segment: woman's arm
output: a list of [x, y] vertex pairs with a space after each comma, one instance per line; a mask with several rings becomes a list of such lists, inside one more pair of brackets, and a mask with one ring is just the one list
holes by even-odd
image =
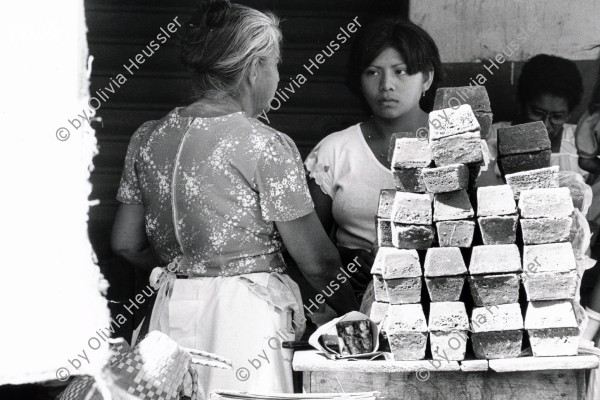
[[144, 223], [145, 211], [143, 205], [135, 205], [121, 204], [117, 212], [111, 235], [111, 246], [114, 253], [122, 257], [135, 266], [146, 270], [150, 270], [159, 265], [159, 261], [152, 250], [146, 236]]
[[314, 205], [316, 213], [324, 229], [328, 234], [332, 231], [334, 224], [334, 220], [332, 212], [332, 201], [331, 197], [324, 193], [314, 179], [310, 178], [308, 181], [308, 186]]
[[[291, 221], [275, 222], [276, 226], [289, 253], [296, 262], [301, 272], [316, 292], [320, 294], [325, 290], [325, 294], [334, 291], [331, 297], [321, 295], [326, 303], [330, 305], [337, 313], [341, 315], [360, 308], [347, 277], [341, 270], [342, 266], [338, 253], [322, 226], [316, 212], [313, 212], [305, 216]], [[320, 303], [319, 299], [311, 299], [315, 303]]]
[[600, 159], [596, 157], [597, 158], [585, 158], [579, 157], [578, 162], [580, 168], [593, 174], [597, 174], [600, 173]]

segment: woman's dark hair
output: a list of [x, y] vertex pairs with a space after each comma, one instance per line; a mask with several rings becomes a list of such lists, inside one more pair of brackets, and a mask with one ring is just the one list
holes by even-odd
[[518, 79], [517, 92], [517, 98], [522, 105], [542, 95], [550, 95], [566, 99], [570, 112], [580, 103], [583, 92], [583, 87], [582, 78], [575, 63], [571, 61], [560, 57], [541, 54], [533, 57], [524, 64], [520, 75]]
[[362, 28], [354, 44], [350, 55], [348, 67], [347, 84], [354, 94], [364, 100], [361, 88], [361, 76], [363, 72], [380, 53], [387, 48], [392, 48], [400, 53], [407, 68], [407, 74], [422, 72], [433, 71], [434, 75], [432, 84], [427, 92], [426, 97], [422, 98], [421, 107], [426, 111], [431, 111], [436, 90], [439, 83], [443, 78], [443, 71], [438, 49], [434, 41], [427, 32], [415, 24], [404, 18], [379, 18]]
[[[597, 66], [598, 70], [597, 71], [597, 76], [595, 85], [592, 94], [588, 107], [589, 114], [596, 112], [600, 112], [600, 54], [599, 56]], [[598, 45], [593, 47], [599, 49], [600, 45]]]
[[193, 71], [193, 81], [196, 94], [200, 96], [210, 93], [215, 95], [236, 94], [238, 85], [243, 74], [255, 59], [264, 59], [274, 54], [279, 54], [282, 36], [279, 27], [279, 20], [272, 13], [266, 13], [241, 5], [233, 4], [228, 0], [203, 0], [192, 15], [188, 23], [182, 28], [180, 61]]

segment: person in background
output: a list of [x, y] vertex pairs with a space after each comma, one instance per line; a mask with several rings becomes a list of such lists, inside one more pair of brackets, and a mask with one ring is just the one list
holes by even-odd
[[518, 80], [516, 96], [521, 110], [513, 122], [500, 122], [493, 124], [490, 134], [486, 140], [490, 152], [491, 160], [487, 171], [483, 171], [477, 182], [477, 186], [484, 186], [504, 184], [496, 161], [497, 155], [497, 129], [509, 126], [538, 121], [544, 121], [551, 143], [551, 165], [558, 165], [561, 171], [569, 171], [576, 172], [586, 177], [588, 173], [579, 166], [577, 149], [575, 143], [575, 125], [567, 123], [571, 113], [581, 101], [583, 90], [582, 78], [574, 62], [560, 57], [541, 54], [533, 57], [524, 64]]
[[291, 349], [274, 349], [270, 339], [297, 341], [304, 330], [304, 314], [298, 286], [287, 276], [282, 251], [285, 247], [309, 283], [319, 292], [335, 282], [337, 289], [324, 300], [341, 315], [359, 307], [349, 283], [338, 280], [341, 266], [339, 255], [319, 221], [310, 196], [300, 155], [293, 141], [286, 135], [259, 122], [256, 117], [268, 109], [278, 84], [281, 34], [276, 17], [226, 0], [204, 1], [183, 29], [181, 61], [194, 71], [193, 81], [199, 98], [193, 104], [173, 109], [161, 120], [144, 123], [134, 134], [129, 145], [117, 198], [121, 202], [113, 228], [112, 245], [114, 252], [139, 267], [149, 268], [168, 265], [166, 269], [153, 268], [151, 278], [158, 292], [149, 327], [167, 334], [181, 346], [214, 353], [229, 359], [240, 369], [264, 354], [268, 359], [246, 375], [200, 367], [199, 384], [206, 399], [214, 388], [258, 392], [293, 392]]
[[437, 46], [428, 33], [410, 21], [396, 18], [387, 18], [377, 20], [361, 29], [350, 55], [347, 82], [352, 91], [359, 96], [372, 115], [368, 120], [327, 136], [317, 144], [305, 160], [305, 165], [309, 178], [309, 187], [317, 214], [326, 231], [331, 232], [334, 227], [337, 246], [344, 265], [354, 261], [360, 265], [360, 273], [355, 274], [352, 281], [355, 292], [360, 296], [372, 279], [370, 272], [374, 259], [373, 250], [376, 243], [376, 218], [380, 190], [396, 188], [388, 159], [388, 151], [393, 132], [414, 132], [428, 126], [428, 111], [420, 107], [428, 90], [433, 95], [442, 74], [442, 68]]
[[587, 182], [592, 187], [593, 195], [592, 203], [588, 212], [587, 217], [593, 232], [597, 233], [600, 228], [600, 158], [598, 157], [600, 154], [600, 58], [597, 81], [587, 108], [585, 112], [580, 119], [577, 128], [575, 136], [578, 156], [579, 156], [579, 166], [584, 170], [590, 173]]
[[[592, 258], [598, 258], [597, 237], [600, 226], [600, 161], [598, 157], [600, 153], [600, 57], [599, 55], [597, 78], [587, 109], [579, 121], [575, 135], [577, 150], [579, 157], [579, 166], [590, 173], [587, 182], [592, 188], [593, 198], [587, 217], [592, 233]], [[581, 336], [580, 348], [592, 348], [598, 346], [597, 334], [600, 329], [600, 280], [596, 270], [596, 274], [585, 274], [582, 286], [586, 286], [586, 280], [594, 279], [589, 284], [593, 286], [589, 302], [586, 308], [588, 323]], [[600, 398], [600, 377], [597, 370], [593, 370], [590, 375], [587, 391], [587, 399], [595, 399]]]

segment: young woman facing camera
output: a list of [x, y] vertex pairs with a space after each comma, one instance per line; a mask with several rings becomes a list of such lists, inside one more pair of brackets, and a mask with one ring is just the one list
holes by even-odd
[[305, 161], [305, 165], [309, 173], [309, 187], [318, 216], [326, 231], [330, 232], [336, 226], [337, 247], [344, 265], [354, 262], [360, 268], [351, 277], [355, 292], [362, 293], [371, 279], [370, 271], [374, 258], [372, 250], [376, 241], [376, 228], [374, 219], [377, 212], [380, 190], [394, 188], [394, 181], [387, 155], [392, 134], [399, 132], [416, 132], [419, 128], [427, 127], [428, 113], [421, 108], [420, 102], [427, 91], [434, 92], [441, 75], [441, 63], [438, 50], [433, 40], [423, 29], [406, 20], [388, 18], [377, 21], [363, 28], [354, 45], [349, 62], [348, 86], [361, 98], [372, 114], [368, 120], [327, 136], [314, 148]]

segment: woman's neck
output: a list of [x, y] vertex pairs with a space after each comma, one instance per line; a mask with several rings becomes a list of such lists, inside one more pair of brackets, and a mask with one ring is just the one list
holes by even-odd
[[410, 112], [405, 114], [398, 118], [390, 119], [382, 118], [374, 115], [369, 122], [373, 130], [373, 134], [382, 139], [390, 139], [392, 134], [400, 132], [415, 132], [422, 127], [427, 126], [428, 114], [423, 111], [419, 108], [417, 108]]
[[203, 96], [202, 98], [180, 110], [180, 115], [185, 116], [215, 117], [230, 114], [237, 112], [244, 111], [242, 106], [235, 98], [228, 96]]

